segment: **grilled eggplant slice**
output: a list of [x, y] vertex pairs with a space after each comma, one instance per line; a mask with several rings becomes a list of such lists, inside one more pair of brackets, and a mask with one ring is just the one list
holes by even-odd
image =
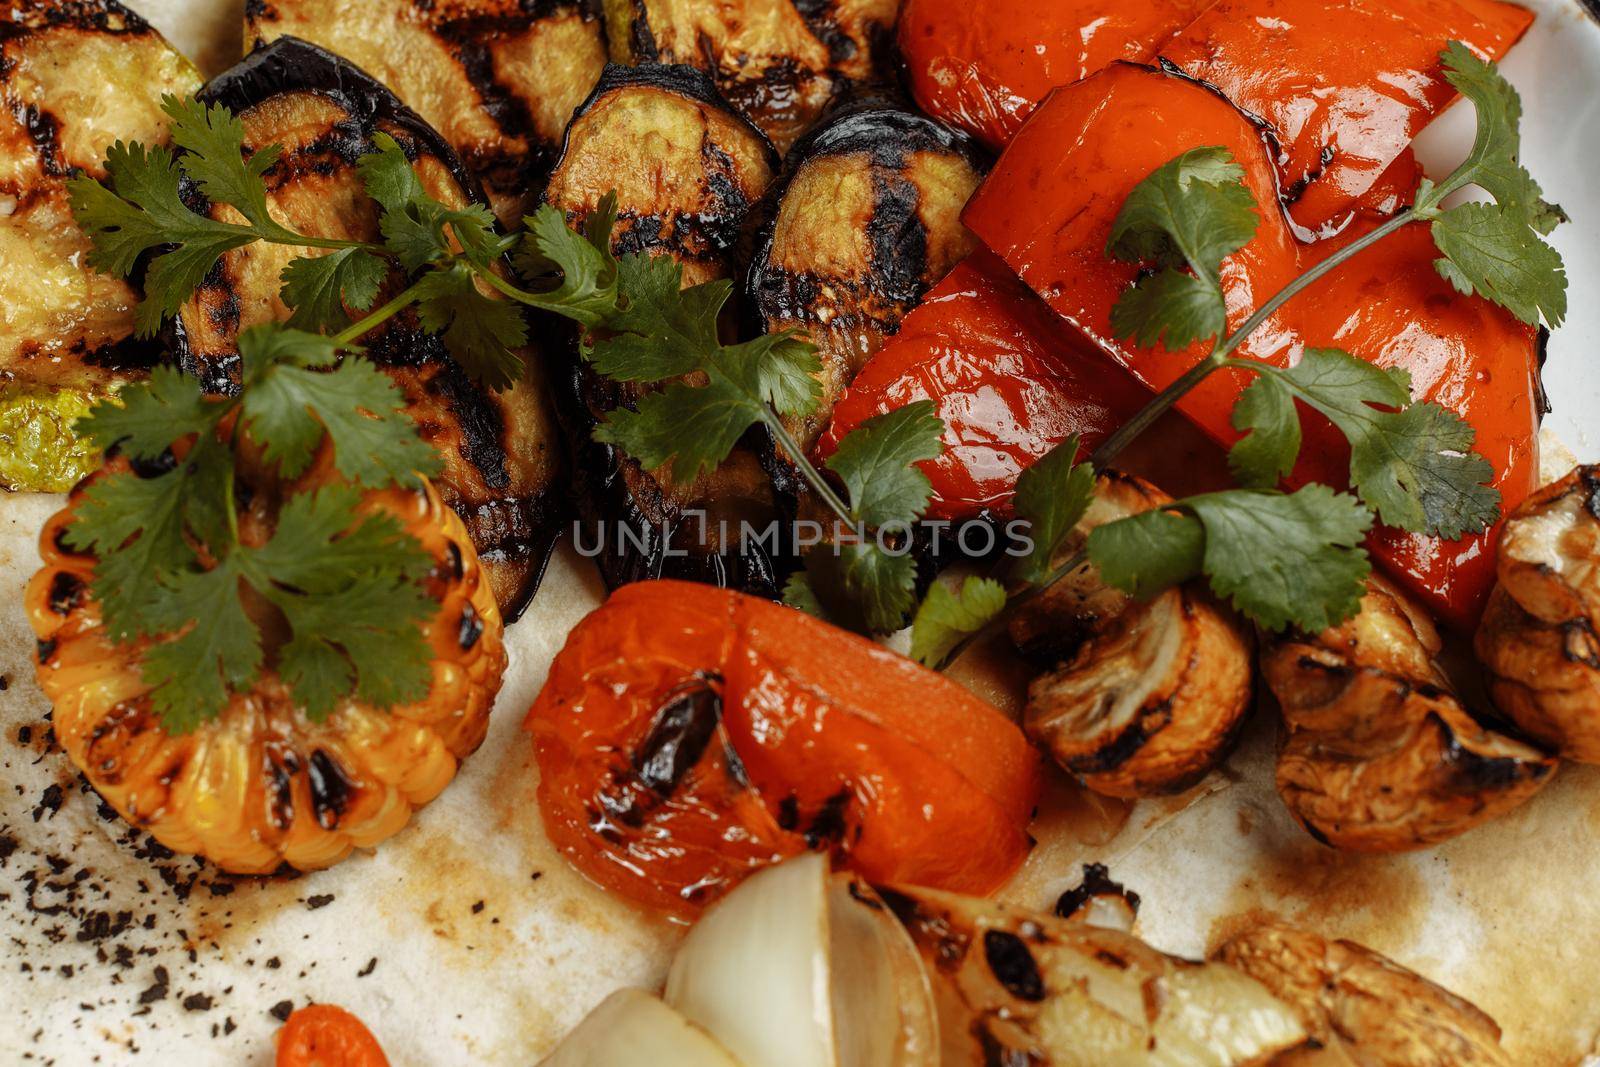
[[650, 62], [694, 65], [709, 72], [721, 93], [768, 135], [781, 151], [786, 151], [833, 99], [852, 86], [890, 82], [891, 38], [900, 0], [604, 0], [612, 60], [627, 64]]
[[[525, 352], [529, 375], [505, 392], [494, 394], [473, 383], [449, 355], [439, 337], [424, 332], [409, 311], [362, 338], [367, 354], [398, 383], [424, 437], [441, 453], [446, 467], [438, 482], [447, 502], [461, 515], [508, 620], [520, 614], [537, 585], [565, 512], [560, 439], [539, 352]], [[281, 143], [285, 155], [265, 176], [273, 214], [301, 232], [356, 240], [379, 240], [376, 210], [354, 166], [379, 131], [389, 134], [405, 149], [429, 193], [456, 206], [475, 198], [476, 186], [444, 140], [380, 84], [344, 60], [306, 42], [283, 37], [208, 84], [198, 98], [231, 108], [244, 124], [247, 150]], [[278, 294], [280, 269], [304, 249], [251, 245], [227, 255], [181, 311], [170, 341], [178, 364], [214, 392], [234, 389], [239, 374], [237, 340], [240, 329], [287, 316]], [[398, 268], [387, 284], [391, 291], [403, 284]]]
[[[770, 185], [777, 161], [766, 138], [724, 102], [705, 73], [691, 67], [649, 65], [638, 67], [610, 66], [569, 127], [563, 152], [545, 195], [573, 227], [581, 227], [609, 190], [618, 193], [618, 218], [611, 238], [614, 251], [670, 256], [682, 264], [685, 286], [735, 275], [735, 246], [752, 207]], [[740, 446], [720, 468], [691, 485], [675, 485], [665, 471], [646, 471], [634, 460], [592, 439], [593, 425], [607, 412], [635, 400], [637, 392], [597, 378], [574, 359], [561, 407], [572, 445], [580, 517], [597, 541], [597, 558], [609, 586], [661, 576], [713, 582], [760, 595], [776, 595], [779, 580], [771, 554], [758, 543], [738, 544], [741, 522], [764, 526], [777, 516], [773, 489], [755, 448]]]
[[974, 141], [881, 97], [866, 97], [845, 105], [797, 143], [786, 158], [784, 173], [763, 207], [770, 217], [760, 237], [746, 281], [747, 300], [767, 333], [791, 328], [810, 335], [823, 363], [823, 399], [815, 413], [790, 422], [790, 429], [808, 453], [830, 420], [835, 402], [887, 337], [897, 332], [904, 316], [972, 249], [975, 241], [960, 221], [960, 212], [982, 178], [983, 159]]
[[[88, 397], [144, 373], [154, 356], [154, 347], [131, 340], [137, 293], [123, 280], [94, 271], [87, 264], [89, 241], [73, 221], [65, 182], [73, 173], [102, 177], [105, 150], [116, 141], [165, 142], [168, 120], [161, 110], [162, 93], [189, 94], [200, 84], [196, 70], [141, 18], [112, 0], [0, 0], [0, 265], [0, 400], [8, 424], [22, 410], [47, 418], [30, 399], [73, 392], [69, 405], [81, 407]], [[10, 455], [0, 478], [5, 488], [53, 490], [71, 473], [59, 469], [59, 434], [11, 436], [0, 430]], [[66, 450], [76, 448], [67, 433]]]
[[287, 36], [301, 37], [345, 57], [381, 81], [441, 133], [484, 186], [496, 214], [507, 228], [516, 227], [537, 198], [557, 154], [566, 123], [597, 81], [606, 59], [598, 0], [250, 0], [246, 5], [246, 46], [253, 47]]
[[1315, 636], [1291, 635], [1266, 642], [1261, 655], [1262, 675], [1281, 705], [1288, 736], [1277, 763], [1277, 787], [1288, 809], [1315, 839], [1337, 848], [1365, 852], [1405, 851], [1444, 841], [1522, 804], [1553, 778], [1557, 761], [1534, 746], [1477, 719], [1450, 686], [1436, 659], [1443, 645], [1431, 621], [1397, 589], [1373, 575], [1356, 616]]

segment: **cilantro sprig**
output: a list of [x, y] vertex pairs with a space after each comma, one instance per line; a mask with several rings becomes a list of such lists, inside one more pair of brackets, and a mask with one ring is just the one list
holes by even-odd
[[[1110, 585], [1141, 598], [1195, 578], [1264, 629], [1322, 630], [1356, 612], [1371, 563], [1361, 543], [1375, 521], [1451, 540], [1485, 530], [1498, 520], [1500, 501], [1489, 462], [1475, 452], [1473, 428], [1442, 405], [1414, 400], [1406, 372], [1381, 369], [1338, 349], [1309, 347], [1290, 368], [1233, 355], [1278, 308], [1348, 259], [1407, 225], [1428, 224], [1440, 254], [1436, 269], [1463, 294], [1477, 293], [1530, 324], [1560, 325], [1566, 309], [1566, 278], [1560, 257], [1543, 238], [1563, 218], [1518, 159], [1521, 100], [1493, 67], [1455, 41], [1440, 55], [1448, 80], [1475, 105], [1478, 129], [1473, 149], [1459, 167], [1438, 184], [1423, 179], [1410, 207], [1292, 281], [1228, 334], [1219, 267], [1254, 236], [1260, 213], [1239, 166], [1224, 147], [1195, 147], [1157, 169], [1130, 193], [1111, 228], [1107, 256], [1152, 267], [1120, 297], [1112, 312], [1113, 332], [1144, 347], [1160, 343], [1173, 352], [1210, 338], [1213, 349], [1081, 463], [1075, 438], [1042, 458], [1018, 480], [1014, 509], [1034, 530], [1034, 550], [1012, 568], [1010, 598], [992, 578], [953, 591], [936, 585], [917, 613], [912, 652], [931, 666], [947, 662], [1015, 606], [1088, 561]], [[1231, 422], [1243, 435], [1229, 452], [1230, 467], [1241, 488], [1193, 497], [1090, 529], [1079, 551], [1065, 554], [1068, 536], [1088, 514], [1096, 474], [1195, 386], [1224, 367], [1256, 375], [1236, 401]], [[1272, 488], [1293, 470], [1302, 448], [1301, 406], [1325, 417], [1349, 444], [1349, 494], [1315, 483], [1288, 494]], [[1492, 200], [1444, 207], [1447, 198], [1474, 185]]]
[[[95, 407], [80, 427], [98, 447], [127, 456], [133, 467], [101, 476], [86, 489], [65, 538], [73, 549], [97, 554], [92, 586], [110, 640], [137, 648], [154, 707], [171, 733], [186, 732], [222, 713], [232, 694], [250, 689], [269, 660], [312, 720], [326, 718], [347, 695], [384, 707], [421, 698], [429, 687], [429, 656], [421, 625], [436, 607], [420, 584], [434, 561], [390, 513], [364, 510], [361, 493], [439, 471], [440, 458], [417, 434], [397, 387], [368, 361], [352, 358], [331, 338], [270, 324], [240, 334], [244, 384], [235, 398], [202, 397], [193, 382], [168, 367]], [[241, 532], [240, 455], [248, 448], [282, 485], [285, 497], [265, 538]], [[339, 480], [310, 489], [293, 488], [326, 439]], [[286, 640], [270, 642], [252, 598], [272, 605], [288, 627]]]

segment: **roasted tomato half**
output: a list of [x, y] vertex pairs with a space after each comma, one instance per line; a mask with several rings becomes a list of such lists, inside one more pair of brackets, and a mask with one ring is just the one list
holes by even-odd
[[869, 879], [986, 893], [998, 888], [1024, 859], [1030, 845], [1026, 830], [1040, 785], [1038, 759], [1015, 724], [958, 685], [875, 644], [780, 605], [704, 585], [662, 580], [625, 586], [572, 631], [528, 717], [540, 770], [539, 803], [550, 838], [582, 873], [628, 899], [676, 915], [689, 917], [755, 869], [806, 849], [827, 850]]

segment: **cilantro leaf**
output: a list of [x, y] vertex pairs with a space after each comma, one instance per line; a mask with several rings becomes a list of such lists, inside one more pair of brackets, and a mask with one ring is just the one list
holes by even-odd
[[539, 294], [541, 306], [558, 311], [589, 329], [602, 326], [617, 312], [619, 262], [610, 250], [610, 235], [616, 219], [616, 195], [608, 194], [588, 219], [585, 235], [570, 230], [562, 213], [547, 203], [524, 220], [525, 234], [515, 262], [519, 271], [530, 278], [559, 270], [561, 276], [558, 288]]
[[1006, 589], [996, 580], [968, 575], [958, 593], [942, 582], [933, 583], [914, 617], [910, 653], [912, 658], [931, 668], [938, 668], [962, 640], [980, 631], [1004, 611], [1007, 601]]
[[209, 108], [192, 98], [181, 99], [167, 93], [163, 98], [162, 109], [171, 119], [170, 134], [172, 142], [187, 152], [180, 160], [182, 168], [196, 183], [208, 200], [234, 207], [258, 230], [272, 231], [281, 236], [288, 233], [271, 218], [267, 208], [265, 186], [261, 178], [282, 156], [282, 145], [270, 145], [256, 152], [247, 160], [244, 155], [245, 130], [242, 123], [224, 106], [216, 103]]
[[[1474, 292], [1504, 307], [1528, 324], [1558, 326], [1565, 318], [1567, 280], [1560, 255], [1542, 239], [1565, 217], [1560, 208], [1545, 201], [1539, 185], [1520, 161], [1520, 123], [1523, 108], [1518, 94], [1492, 64], [1481, 59], [1462, 43], [1453, 40], [1440, 55], [1447, 80], [1475, 105], [1477, 126], [1473, 148], [1459, 167], [1437, 185], [1425, 179], [1416, 198], [1416, 215], [1432, 222], [1433, 238], [1443, 256], [1436, 264], [1442, 275], [1462, 294]], [[1445, 198], [1473, 184], [1489, 193], [1495, 204], [1468, 203], [1442, 211]]]
[[1563, 323], [1567, 310], [1567, 280], [1561, 256], [1523, 219], [1504, 206], [1468, 202], [1443, 212], [1432, 223], [1432, 236], [1442, 256], [1436, 263], [1439, 273], [1464, 295], [1477, 294], [1503, 307], [1525, 323], [1535, 326], [1542, 320], [1554, 327]]
[[75, 429], [103, 452], [116, 448], [133, 460], [156, 460], [176, 441], [191, 434], [199, 436], [213, 432], [228, 407], [206, 397], [196, 386], [194, 379], [169, 366], [156, 366], [146, 381], [123, 389], [118, 396], [97, 401], [87, 416], [76, 423]]
[[90, 265], [106, 273], [127, 277], [143, 253], [167, 245], [176, 246], [152, 260], [144, 282], [145, 296], [135, 313], [137, 335], [150, 338], [159, 330], [162, 318], [174, 316], [224, 253], [254, 242], [258, 237], [252, 228], [219, 222], [189, 210], [179, 197], [180, 170], [171, 150], [161, 147], [148, 149], [137, 143], [128, 146], [119, 141], [108, 150], [106, 161], [108, 187], [85, 177], [68, 182], [70, 202], [77, 222], [91, 240]]
[[416, 435], [416, 426], [406, 412], [404, 398], [391, 380], [366, 359], [338, 360], [339, 346], [332, 338], [266, 325], [245, 330], [239, 339], [245, 385], [240, 398], [241, 420], [270, 463], [277, 463], [284, 477], [295, 478], [308, 467], [325, 434], [333, 441], [335, 468], [349, 481], [373, 488], [404, 482], [415, 472], [434, 474], [442, 467], [438, 453]]
[[1112, 332], [1147, 347], [1161, 340], [1169, 350], [1179, 350], [1202, 338], [1218, 336], [1225, 328], [1226, 310], [1218, 278], [1221, 261], [1252, 239], [1260, 222], [1254, 198], [1244, 183], [1244, 171], [1225, 147], [1192, 148], [1154, 171], [1131, 190], [1113, 224], [1106, 248], [1107, 257], [1127, 263], [1152, 263], [1161, 269], [1137, 282], [1120, 297], [1112, 312]]
[[1263, 364], [1250, 364], [1263, 376], [1246, 391], [1234, 413], [1235, 428], [1251, 431], [1230, 454], [1230, 464], [1247, 475], [1287, 472], [1298, 449], [1298, 415], [1293, 405], [1296, 398], [1330, 419], [1350, 443], [1350, 477], [1359, 496], [1389, 525], [1451, 540], [1486, 529], [1498, 519], [1500, 494], [1488, 484], [1495, 474], [1487, 459], [1470, 451], [1476, 434], [1471, 425], [1437, 404], [1411, 401], [1408, 379], [1339, 350], [1309, 348], [1295, 366], [1285, 369]]
[[932, 492], [930, 480], [915, 464], [942, 454], [943, 422], [935, 415], [933, 401], [918, 401], [866, 420], [843, 438], [825, 464], [846, 484], [853, 519], [866, 529], [878, 529], [895, 524], [908, 524], [926, 508]]
[[456, 262], [427, 273], [413, 286], [419, 320], [425, 330], [440, 334], [450, 354], [472, 378], [490, 389], [505, 390], [521, 378], [525, 368], [522, 357], [515, 350], [527, 344], [528, 330], [520, 308], [512, 302], [487, 295], [480, 288], [474, 271], [464, 263]]
[[383, 260], [360, 248], [343, 248], [326, 254], [298, 257], [288, 262], [281, 274], [281, 298], [293, 311], [287, 325], [302, 330], [341, 329], [349, 323], [346, 307], [362, 312], [371, 307], [390, 268]]
[[764, 418], [764, 409], [754, 394], [754, 381], [739, 383], [718, 372], [712, 372], [704, 386], [693, 386], [681, 381], [670, 383], [665, 389], [642, 396], [634, 409], [620, 408], [609, 413], [593, 432], [595, 440], [615, 445], [650, 470], [672, 464], [672, 476], [685, 484], [718, 467], [750, 426]]
[[157, 579], [167, 586], [167, 597], [160, 601], [170, 614], [158, 620], [159, 629], [178, 632], [178, 636], [151, 644], [142, 657], [142, 677], [152, 686], [151, 701], [167, 732], [185, 734], [223, 711], [232, 691], [246, 690], [264, 662], [261, 632], [246, 611], [239, 595], [241, 575], [230, 557], [208, 571], [188, 570]]
[[758, 371], [758, 387], [763, 400], [781, 415], [798, 417], [814, 412], [821, 398], [822, 388], [819, 378], [822, 368], [816, 347], [790, 329], [722, 349], [717, 358], [719, 362], [749, 364]]
[[1042, 582], [1051, 574], [1053, 559], [1086, 513], [1095, 496], [1096, 478], [1092, 464], [1078, 461], [1080, 438], [1074, 434], [1024, 470], [1017, 480], [1013, 504], [1017, 517], [1028, 522], [1032, 548], [1027, 555], [1016, 560], [1013, 573], [1020, 580], [1032, 583]]
[[390, 135], [380, 132], [374, 136], [375, 150], [360, 158], [356, 166], [369, 196], [381, 206], [380, 228], [387, 247], [410, 273], [433, 263], [453, 261], [457, 246], [470, 263], [486, 270], [515, 244], [515, 239], [499, 235], [493, 214], [484, 205], [473, 203], [461, 208], [450, 208], [432, 196], [422, 184], [403, 148]]
[[888, 633], [900, 629], [915, 602], [916, 565], [909, 553], [887, 551], [870, 538], [864, 541], [842, 541], [816, 548], [806, 554], [804, 562], [809, 586], [825, 617], [857, 632]]
[[790, 575], [785, 584], [782, 600], [786, 605], [824, 621], [829, 621], [827, 614], [810, 583], [809, 576], [803, 569]]
[[1088, 535], [1087, 550], [1102, 579], [1108, 584], [1141, 599], [1147, 599], [1172, 586], [1180, 584], [1202, 573], [1206, 543], [1204, 528], [1195, 516], [1157, 508], [1095, 527]]

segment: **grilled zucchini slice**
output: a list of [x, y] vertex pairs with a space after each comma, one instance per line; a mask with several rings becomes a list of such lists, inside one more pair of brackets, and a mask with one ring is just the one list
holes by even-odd
[[834, 404], [885, 338], [897, 332], [904, 316], [974, 247], [974, 239], [959, 220], [962, 209], [982, 178], [983, 157], [971, 139], [882, 97], [869, 96], [843, 106], [794, 146], [785, 162], [784, 173], [762, 208], [769, 215], [746, 278], [747, 299], [767, 333], [791, 328], [811, 336], [822, 361], [823, 401], [812, 415], [790, 421], [790, 430], [808, 451], [829, 422]]
[[891, 82], [892, 34], [900, 0], [604, 0], [611, 59], [620, 63], [653, 62], [694, 65], [709, 72], [723, 95], [746, 114], [784, 153], [835, 97], [853, 86]]
[[[547, 188], [546, 201], [562, 211], [570, 226], [581, 227], [609, 190], [618, 193], [618, 219], [612, 234], [613, 250], [671, 256], [683, 266], [684, 285], [736, 276], [736, 247], [749, 213], [771, 182], [777, 161], [766, 138], [722, 100], [708, 76], [693, 67], [651, 65], [609, 68], [568, 129], [564, 151]], [[779, 580], [771, 553], [752, 543], [740, 552], [740, 524], [764, 525], [776, 517], [774, 492], [755, 448], [740, 446], [720, 468], [691, 485], [675, 485], [665, 471], [647, 471], [629, 457], [592, 439], [593, 426], [606, 412], [633, 401], [638, 392], [597, 378], [574, 358], [561, 408], [571, 439], [578, 506], [586, 531], [579, 546], [593, 545], [605, 579], [612, 588], [639, 579], [666, 576], [713, 582], [761, 595], [776, 595]]]
[[[367, 354], [398, 383], [424, 437], [442, 454], [446, 468], [438, 481], [443, 498], [462, 516], [505, 617], [515, 619], [534, 592], [563, 517], [562, 448], [538, 351], [525, 352], [529, 375], [506, 392], [492, 393], [473, 383], [449, 355], [439, 337], [422, 331], [413, 311], [395, 317], [362, 340]], [[378, 240], [377, 213], [356, 170], [357, 159], [371, 150], [376, 132], [388, 133], [405, 149], [429, 193], [455, 206], [476, 198], [477, 187], [443, 139], [380, 84], [348, 62], [310, 43], [283, 37], [205, 86], [198, 99], [230, 108], [244, 124], [247, 150], [280, 143], [285, 155], [265, 174], [273, 214], [302, 233], [359, 240]], [[245, 327], [288, 316], [278, 295], [280, 271], [304, 249], [257, 245], [228, 253], [181, 311], [169, 341], [178, 364], [213, 392], [235, 389], [239, 370], [237, 335]], [[403, 283], [397, 267], [385, 290], [391, 296]]]
[[90, 242], [73, 221], [65, 182], [74, 173], [102, 177], [105, 151], [115, 141], [165, 142], [169, 122], [161, 110], [162, 93], [189, 94], [200, 84], [196, 70], [141, 18], [112, 0], [0, 0], [0, 265], [0, 445], [7, 453], [0, 475], [0, 487], [27, 490], [61, 490], [86, 471], [87, 456], [59, 415], [149, 368], [155, 347], [131, 339], [137, 292], [124, 280], [98, 273], [86, 265]]
[[246, 47], [256, 47], [284, 36], [296, 36], [342, 55], [381, 81], [444, 136], [484, 188], [502, 224], [515, 228], [536, 200], [557, 154], [567, 121], [598, 80], [606, 58], [598, 0], [248, 0], [246, 7]]

